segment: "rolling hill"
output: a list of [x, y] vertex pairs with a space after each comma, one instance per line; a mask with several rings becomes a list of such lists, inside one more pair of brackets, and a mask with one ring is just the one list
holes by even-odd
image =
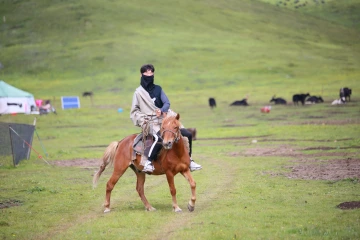
[[[296, 11], [289, 7], [277, 6], [278, 1], [232, 0], [221, 1], [209, 0], [193, 1], [189, 0], [179, 1], [156, 0], [149, 4], [145, 0], [123, 1], [80, 0], [75, 2], [68, 0], [50, 1], [22, 0], [6, 1], [2, 0], [0, 12], [2, 19], [0, 27], [0, 61], [2, 65], [0, 72], [0, 78], [10, 83], [39, 95], [56, 96], [63, 94], [75, 94], [87, 90], [95, 91], [99, 95], [107, 95], [111, 93], [130, 95], [137, 84], [140, 64], [150, 62], [156, 65], [157, 80], [170, 94], [190, 92], [218, 93], [220, 89], [228, 99], [233, 93], [242, 96], [249, 94], [261, 99], [260, 94], [270, 94], [283, 92], [287, 89], [289, 95], [293, 92], [309, 90], [309, 84], [315, 84], [317, 93], [324, 88], [333, 91], [344, 85], [354, 86], [360, 76], [359, 67], [360, 62], [359, 25], [349, 24], [348, 19], [357, 19], [356, 11], [350, 11], [349, 4], [331, 1], [320, 9], [313, 5]], [[334, 8], [338, 9], [336, 16], [331, 14]], [[358, 5], [357, 1], [351, 1], [355, 9]]]

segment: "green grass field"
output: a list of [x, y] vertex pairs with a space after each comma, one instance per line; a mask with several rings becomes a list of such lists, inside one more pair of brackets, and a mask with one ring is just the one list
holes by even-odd
[[[0, 0], [0, 79], [19, 88], [31, 92], [38, 99], [51, 99], [59, 115], [1, 115], [0, 121], [32, 124], [37, 117], [36, 129], [41, 141], [34, 135], [33, 146], [51, 165], [41, 160], [33, 150], [31, 157], [13, 168], [10, 156], [0, 156], [0, 239], [174, 239], [360, 239], [360, 209], [344, 210], [335, 207], [343, 202], [360, 201], [359, 169], [360, 153], [360, 100], [359, 96], [360, 60], [359, 27], [360, 1], [309, 1], [305, 7], [295, 8], [294, 0], [286, 1], [288, 5], [280, 5], [278, 0], [174, 1], [157, 0], [150, 3], [142, 0], [126, 1], [78, 1]], [[154, 63], [156, 70], [155, 82], [163, 87], [171, 101], [171, 108], [180, 113], [182, 122], [187, 127], [197, 127], [198, 140], [194, 141], [194, 159], [203, 166], [203, 170], [193, 173], [197, 186], [197, 201], [194, 213], [187, 212], [186, 205], [190, 197], [189, 185], [181, 175], [176, 177], [178, 203], [183, 210], [179, 215], [171, 211], [171, 198], [165, 176], [147, 178], [145, 189], [146, 197], [158, 211], [146, 213], [135, 189], [136, 180], [131, 169], [121, 178], [113, 191], [110, 214], [103, 214], [102, 204], [105, 196], [105, 185], [112, 172], [112, 168], [106, 169], [96, 189], [92, 189], [92, 176], [97, 168], [92, 162], [101, 158], [107, 144], [140, 130], [130, 122], [129, 114], [133, 92], [139, 83], [139, 67], [145, 63]], [[60, 96], [80, 96], [85, 91], [94, 91], [93, 102], [81, 96], [81, 109], [61, 110]], [[325, 103], [295, 107], [291, 103], [292, 95], [300, 92], [323, 97]], [[346, 86], [353, 89], [352, 101], [342, 106], [331, 106], [331, 102], [339, 97], [339, 89]], [[268, 104], [273, 94], [289, 101], [287, 106], [273, 106], [269, 114], [260, 113], [260, 108]], [[229, 107], [230, 102], [248, 97], [249, 107]], [[209, 96], [216, 99], [217, 107], [211, 110], [207, 103]], [[75, 165], [79, 159], [90, 164]], [[117, 112], [118, 108], [124, 108], [124, 113]]]

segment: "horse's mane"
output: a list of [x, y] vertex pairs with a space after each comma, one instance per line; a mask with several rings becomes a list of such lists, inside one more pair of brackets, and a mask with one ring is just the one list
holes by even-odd
[[175, 121], [177, 125], [178, 126], [180, 127], [181, 126], [181, 122], [177, 119], [176, 120], [177, 116], [169, 115], [168, 115], [163, 119], [162, 124], [166, 123], [164, 122]]

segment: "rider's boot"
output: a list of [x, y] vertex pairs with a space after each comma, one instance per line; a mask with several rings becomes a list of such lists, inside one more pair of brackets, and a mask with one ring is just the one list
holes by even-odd
[[195, 162], [194, 160], [190, 158], [190, 171], [194, 171], [201, 170], [202, 168], [202, 166], [196, 163]]
[[148, 173], [152, 173], [154, 170], [154, 166], [152, 165], [152, 161], [148, 160], [147, 160], [142, 171]]
[[153, 146], [152, 152], [151, 150], [150, 155], [144, 166], [143, 172], [145, 172], [150, 173], [154, 171], [154, 168], [152, 163], [157, 157], [162, 147], [162, 144], [158, 142]]

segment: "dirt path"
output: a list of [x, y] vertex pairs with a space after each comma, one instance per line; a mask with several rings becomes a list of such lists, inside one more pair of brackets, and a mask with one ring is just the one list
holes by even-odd
[[[95, 221], [100, 218], [104, 216], [103, 208], [100, 204], [95, 206], [89, 207], [91, 209], [85, 213], [80, 213], [70, 222], [65, 222], [54, 227], [47, 232], [40, 234], [35, 238], [41, 240], [50, 239], [59, 239], [58, 235], [63, 236], [70, 228], [89, 222]], [[73, 159], [75, 160], [59, 161], [52, 161], [52, 164], [60, 166], [75, 167], [80, 167], [86, 169], [97, 169], [99, 165], [99, 159]], [[156, 188], [160, 184], [165, 184], [164, 181], [167, 182], [161, 177], [157, 177], [150, 181], [146, 181], [146, 189], [150, 192], [152, 188]], [[113, 170], [109, 165], [101, 176], [101, 178], [105, 178], [107, 182]], [[112, 196], [111, 201], [111, 206], [117, 206], [121, 202], [125, 201], [124, 198], [119, 199]], [[138, 199], [141, 203], [134, 186], [134, 190], [132, 194], [133, 199]], [[136, 183], [136, 178], [134, 173], [129, 168], [125, 174], [129, 171], [133, 176]], [[105, 197], [105, 190], [104, 185], [100, 187], [103, 187], [104, 195], [101, 197]]]
[[[206, 159], [209, 164], [212, 165], [217, 166], [218, 170], [217, 172], [216, 181], [211, 184], [206, 188], [201, 191], [204, 193], [200, 194], [197, 190], [197, 195], [198, 201], [196, 202], [195, 213], [188, 213], [188, 209], [183, 209], [186, 213], [181, 213], [176, 216], [173, 220], [163, 225], [158, 229], [168, 229], [161, 232], [154, 233], [156, 234], [148, 239], [152, 239], [156, 240], [163, 239], [175, 239], [174, 235], [176, 235], [177, 231], [190, 226], [194, 224], [192, 220], [199, 208], [202, 211], [207, 211], [207, 209], [212, 207], [211, 202], [219, 196], [223, 195], [222, 193], [229, 190], [226, 186], [229, 186], [237, 176], [237, 172], [231, 166], [228, 162], [219, 160], [222, 158], [209, 158], [204, 156], [200, 159]], [[196, 181], [196, 174], [192, 174], [195, 176]], [[201, 196], [201, 199], [198, 198]]]
[[[186, 207], [183, 207], [183, 213], [176, 214], [174, 218], [158, 229], [167, 229], [160, 232], [154, 232], [153, 234], [149, 234], [149, 239], [172, 239], [178, 230], [188, 227], [192, 224], [192, 218], [195, 216], [198, 209], [204, 210], [211, 207], [211, 202], [219, 196], [228, 188], [226, 188], [236, 177], [236, 171], [226, 161], [222, 161], [218, 159], [209, 158], [204, 156], [200, 158], [206, 159], [210, 165], [216, 165], [219, 169], [218, 173], [224, 176], [219, 175], [216, 182], [201, 190], [201, 195], [198, 189], [197, 193], [198, 201], [196, 202], [195, 213], [189, 213]], [[75, 225], [86, 222], [92, 221], [97, 218], [101, 217], [102, 213], [98, 211], [91, 211], [86, 214], [80, 216], [70, 223], [65, 223], [56, 227], [49, 232], [40, 236], [39, 239], [48, 239], [56, 236], [57, 234], [66, 232], [67, 230]], [[96, 169], [99, 165], [99, 159], [73, 159], [75, 160], [61, 161], [53, 161], [52, 164], [60, 166], [76, 167]], [[164, 178], [158, 177], [156, 181], [147, 182], [146, 188], [149, 189], [158, 185], [164, 183]], [[116, 205], [119, 201], [123, 201], [123, 199], [112, 199], [112, 206]], [[196, 175], [200, 173], [193, 173], [196, 182]], [[186, 206], [185, 203], [180, 205]], [[200, 195], [202, 199], [199, 199]]]

